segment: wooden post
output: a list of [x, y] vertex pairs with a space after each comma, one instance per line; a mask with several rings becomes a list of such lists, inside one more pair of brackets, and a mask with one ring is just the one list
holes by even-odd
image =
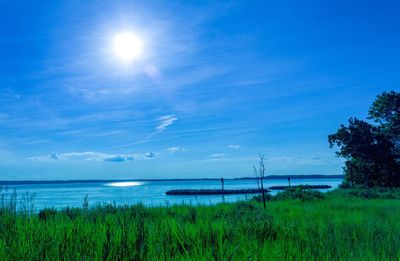
[[289, 188], [291, 186], [290, 181], [290, 177], [288, 177], [288, 182]]

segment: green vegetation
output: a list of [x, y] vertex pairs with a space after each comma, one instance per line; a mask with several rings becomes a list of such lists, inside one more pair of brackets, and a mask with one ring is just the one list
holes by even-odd
[[[304, 186], [300, 185], [298, 186], [293, 186], [276, 194], [275, 196], [270, 196], [268, 197], [272, 200], [300, 200], [304, 202], [313, 200], [318, 199], [322, 199], [324, 198], [324, 194], [319, 191], [311, 189], [306, 189]], [[259, 197], [254, 198], [257, 200], [258, 198]]]
[[334, 194], [342, 197], [353, 198], [355, 197], [363, 199], [396, 199], [400, 200], [400, 189], [396, 188], [389, 188], [377, 187], [368, 189], [353, 187], [354, 188], [336, 190], [333, 192], [329, 192], [327, 193], [328, 195], [332, 193]]
[[354, 185], [360, 185], [368, 187], [400, 187], [400, 93], [392, 91], [390, 92], [385, 92], [378, 96], [370, 108], [369, 113], [368, 121], [360, 120], [356, 118], [350, 118], [348, 126], [342, 125], [335, 134], [329, 135], [328, 139], [331, 147], [338, 146], [340, 150], [336, 154], [346, 159], [344, 170], [345, 176], [344, 187], [350, 187]]
[[[265, 211], [261, 202], [254, 201], [212, 206], [177, 206], [148, 208], [140, 205], [118, 207], [111, 205], [90, 208], [85, 200], [84, 208], [74, 209], [70, 208], [59, 211], [52, 209], [43, 210], [38, 213], [32, 213], [30, 207], [23, 207], [17, 211], [15, 198], [8, 196], [2, 203], [0, 211], [0, 260], [193, 260], [400, 260], [400, 209], [399, 190], [371, 190], [371, 195], [365, 196], [355, 189], [349, 190], [338, 190], [324, 194], [323, 198], [316, 192], [295, 188], [277, 195], [268, 202]], [[388, 194], [394, 195], [395, 199], [389, 199]]]

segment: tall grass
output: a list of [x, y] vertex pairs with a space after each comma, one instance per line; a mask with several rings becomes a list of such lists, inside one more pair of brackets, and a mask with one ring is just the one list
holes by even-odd
[[357, 197], [344, 196], [339, 193], [329, 193], [322, 199], [306, 201], [289, 199], [269, 201], [266, 210], [256, 201], [210, 206], [174, 206], [149, 208], [139, 204], [130, 206], [117, 206], [113, 205], [79, 208], [69, 208], [62, 210], [47, 209], [36, 213], [16, 209], [8, 200], [0, 210], [0, 260], [400, 260], [400, 201], [396, 199], [364, 199]]

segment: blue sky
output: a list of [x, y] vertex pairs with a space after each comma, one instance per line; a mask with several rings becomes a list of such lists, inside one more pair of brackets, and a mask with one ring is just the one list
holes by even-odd
[[[329, 147], [326, 137], [352, 116], [365, 118], [368, 107], [377, 94], [385, 90], [400, 90], [400, 4], [396, 1], [214, 1], [74, 1], [34, 1], [0, 0], [0, 166], [1, 180], [39, 179], [168, 178], [227, 177], [253, 176], [252, 166], [257, 163], [257, 153], [266, 153], [268, 174], [340, 174], [342, 162]], [[141, 55], [132, 63], [124, 63], [117, 59], [112, 51], [112, 41], [116, 34], [127, 31], [135, 33], [143, 42]]]

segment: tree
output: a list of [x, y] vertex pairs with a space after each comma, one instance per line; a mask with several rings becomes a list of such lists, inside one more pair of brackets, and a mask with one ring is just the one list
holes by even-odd
[[400, 93], [390, 92], [385, 92], [377, 96], [369, 111], [369, 115], [368, 119], [372, 121], [371, 123], [355, 118], [350, 118], [347, 126], [341, 125], [337, 132], [328, 136], [328, 140], [332, 149], [336, 145], [340, 150], [336, 152], [337, 156], [346, 158], [344, 170], [345, 174], [345, 178], [344, 185], [361, 185], [371, 187], [375, 186], [396, 187], [400, 187], [400, 167], [399, 154], [400, 120]]
[[254, 171], [257, 182], [258, 187], [261, 191], [264, 209], [266, 209], [266, 199], [264, 187], [264, 183], [263, 183], [266, 176], [265, 166], [264, 161], [265, 155], [263, 155], [259, 153], [259, 166], [258, 170], [256, 166], [253, 166]]
[[385, 135], [394, 145], [392, 153], [395, 154], [398, 159], [400, 158], [400, 94], [393, 91], [385, 92], [377, 96], [377, 99], [373, 103], [369, 111], [369, 119], [380, 125], [382, 131]]
[[399, 138], [400, 134], [400, 94], [393, 91], [388, 92], [384, 92], [380, 95], [378, 95], [376, 99], [373, 103], [369, 110], [369, 116], [368, 118], [376, 123], [380, 124], [383, 132], [391, 138]]

